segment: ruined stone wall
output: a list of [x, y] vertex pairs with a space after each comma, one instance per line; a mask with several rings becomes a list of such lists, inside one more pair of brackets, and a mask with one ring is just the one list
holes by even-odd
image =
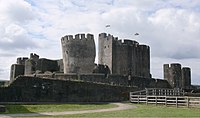
[[10, 74], [10, 81], [13, 81], [16, 77], [20, 75], [24, 75], [24, 68], [25, 70], [24, 65], [18, 64], [13, 64], [11, 65]]
[[64, 70], [63, 59], [59, 59], [61, 60], [57, 60], [59, 71], [60, 73], [64, 73]]
[[52, 60], [46, 59], [42, 58], [44, 59], [39, 59], [36, 64], [36, 70], [41, 71], [43, 73], [47, 71], [54, 72], [56, 72], [60, 70], [58, 66], [58, 62], [56, 60]]
[[108, 35], [105, 33], [101, 33], [103, 34], [99, 34], [99, 58], [98, 56], [99, 62], [97, 63], [102, 64], [107, 64], [110, 69], [112, 74], [126, 75], [130, 74], [134, 76], [138, 76], [150, 78], [150, 50], [149, 46], [143, 45], [139, 45], [139, 43], [135, 41], [125, 39], [123, 43], [122, 40], [118, 40], [118, 38], [115, 38], [111, 35], [106, 36]]
[[30, 75], [34, 73], [35, 73], [36, 69], [36, 62], [32, 59], [27, 59], [25, 62], [25, 70], [24, 75]]
[[95, 46], [94, 39], [93, 35], [89, 34], [88, 33], [86, 37], [85, 34], [77, 34], [74, 39], [72, 35], [68, 35], [62, 38], [61, 40], [63, 57], [64, 71], [64, 73], [92, 73], [93, 67], [94, 69], [95, 53]]
[[31, 59], [36, 62], [39, 60], [39, 55], [38, 55], [34, 53], [30, 53], [30, 59]]

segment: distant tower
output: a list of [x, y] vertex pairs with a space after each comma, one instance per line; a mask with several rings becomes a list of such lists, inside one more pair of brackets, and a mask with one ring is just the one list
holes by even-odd
[[92, 71], [94, 67], [95, 55], [96, 55], [95, 51], [95, 47], [94, 36], [91, 34], [87, 34], [87, 36], [84, 35], [86, 34], [77, 34], [74, 39], [72, 35], [68, 35], [64, 37], [63, 36], [61, 40], [62, 48], [63, 59], [64, 69], [64, 73], [92, 73]]
[[191, 69], [188, 67], [183, 67], [182, 70], [182, 87], [185, 89], [190, 89], [191, 85]]
[[172, 87], [173, 88], [178, 88], [189, 89], [191, 85], [191, 73], [190, 68], [186, 67], [181, 68], [181, 64], [177, 63], [172, 63], [169, 67], [169, 64], [165, 64], [163, 65], [164, 75], [164, 79], [167, 80]]
[[17, 59], [17, 64], [13, 64], [11, 65], [10, 74], [10, 80], [13, 81], [16, 77], [20, 75], [24, 75], [25, 65], [25, 61], [29, 59], [26, 57], [20, 57], [18, 58]]
[[181, 71], [181, 64], [175, 63], [173, 63], [172, 65], [171, 63], [171, 67], [169, 71], [170, 79], [173, 81], [172, 86], [176, 88], [181, 88], [182, 77], [180, 76], [182, 76]]
[[32, 53], [30, 55], [30, 59], [27, 59], [25, 62], [25, 70], [24, 74], [26, 75], [30, 75], [34, 73], [35, 73], [36, 69], [36, 64], [39, 59], [39, 55]]
[[130, 74], [134, 76], [139, 76], [143, 77], [150, 78], [150, 50], [149, 46], [143, 45], [139, 45], [139, 43], [135, 41], [125, 39], [123, 43], [122, 40], [118, 40], [118, 38], [113, 36], [109, 34], [108, 35], [105, 33], [101, 33], [100, 35], [99, 33], [98, 45], [99, 43], [98, 49], [99, 47], [98, 58], [98, 63], [100, 64], [104, 64], [108, 66], [112, 74], [128, 75]]

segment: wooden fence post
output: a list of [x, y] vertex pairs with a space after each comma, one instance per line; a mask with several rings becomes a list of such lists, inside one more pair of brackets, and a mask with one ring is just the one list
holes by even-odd
[[148, 96], [146, 96], [146, 105], [148, 105]]
[[187, 96], [187, 106], [189, 109], [189, 98]]

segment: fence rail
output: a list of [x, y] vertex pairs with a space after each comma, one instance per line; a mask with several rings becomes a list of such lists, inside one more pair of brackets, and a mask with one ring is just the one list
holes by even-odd
[[169, 89], [155, 88], [147, 88], [144, 90], [132, 92], [129, 94], [134, 95], [148, 95], [163, 96], [184, 96], [185, 94], [184, 90], [180, 89]]
[[130, 93], [130, 102], [134, 103], [138, 103], [155, 104], [162, 104], [168, 106], [185, 107], [199, 107], [200, 109], [200, 97], [195, 97], [179, 96], [162, 96], [146, 95], [134, 95]]

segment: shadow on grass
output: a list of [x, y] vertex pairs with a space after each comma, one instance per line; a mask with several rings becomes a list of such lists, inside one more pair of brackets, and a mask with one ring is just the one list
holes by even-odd
[[1, 114], [12, 114], [25, 113], [34, 113], [30, 111], [23, 105], [5, 105], [6, 109], [6, 112], [4, 112], [0, 113]]
[[78, 103], [80, 102], [66, 103], [61, 103], [57, 102], [55, 103], [42, 103], [24, 104], [20, 104], [8, 105], [4, 105], [6, 108], [6, 112], [0, 112], [0, 114], [17, 114], [30, 113], [47, 112], [51, 112], [56, 111], [54, 112], [71, 111], [86, 110], [101, 109], [115, 107], [115, 105], [109, 105], [109, 103], [101, 102], [84, 102]]

